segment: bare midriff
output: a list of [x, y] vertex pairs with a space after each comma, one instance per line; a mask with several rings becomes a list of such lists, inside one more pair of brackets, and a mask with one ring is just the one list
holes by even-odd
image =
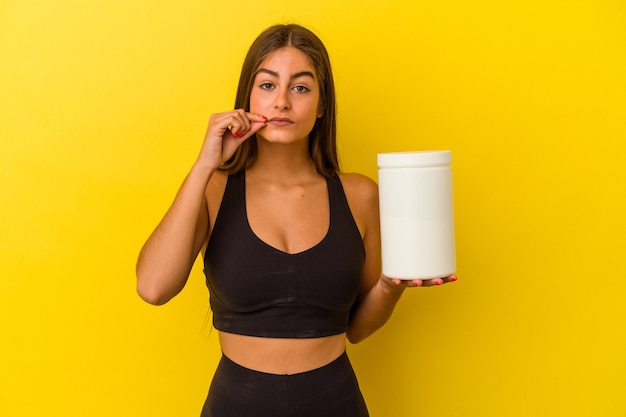
[[305, 339], [254, 337], [223, 332], [219, 332], [219, 337], [222, 351], [225, 356], [241, 366], [257, 371], [275, 374], [294, 374], [308, 371], [319, 368], [330, 363], [341, 355], [346, 350], [345, 333], [326, 337]]

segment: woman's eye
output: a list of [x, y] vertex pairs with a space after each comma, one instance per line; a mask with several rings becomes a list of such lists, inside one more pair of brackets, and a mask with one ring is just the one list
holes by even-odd
[[294, 90], [299, 93], [305, 93], [309, 91], [309, 90], [306, 86], [300, 85], [294, 87]]
[[260, 86], [261, 89], [266, 90], [270, 90], [274, 88], [273, 84], [266, 82], [267, 83], [262, 83]]

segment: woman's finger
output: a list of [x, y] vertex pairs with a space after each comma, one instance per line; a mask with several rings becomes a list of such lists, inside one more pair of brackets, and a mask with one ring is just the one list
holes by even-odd
[[458, 278], [454, 275], [452, 275], [445, 277], [440, 277], [429, 279], [406, 279], [390, 278], [383, 275], [384, 278], [389, 281], [393, 285], [397, 287], [413, 288], [416, 287], [427, 287], [443, 285], [443, 284], [457, 281]]
[[236, 138], [243, 138], [254, 133], [263, 127], [264, 127], [267, 120], [267, 117], [250, 113], [246, 113], [242, 110], [237, 110], [232, 123], [231, 131]]

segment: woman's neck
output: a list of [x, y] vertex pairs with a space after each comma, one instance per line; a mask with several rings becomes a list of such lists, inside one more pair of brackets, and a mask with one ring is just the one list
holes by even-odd
[[309, 180], [313, 177], [319, 176], [308, 151], [308, 143], [305, 141], [297, 143], [285, 144], [269, 143], [259, 139], [258, 146], [258, 154], [254, 164], [248, 170], [249, 174], [266, 181], [287, 183]]

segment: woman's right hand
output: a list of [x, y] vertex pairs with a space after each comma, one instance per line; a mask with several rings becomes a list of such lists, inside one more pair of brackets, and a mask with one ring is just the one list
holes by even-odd
[[225, 112], [210, 115], [209, 123], [198, 161], [211, 170], [217, 169], [220, 165], [231, 157], [240, 144], [266, 125], [267, 118], [261, 115], [245, 112], [242, 108]]

